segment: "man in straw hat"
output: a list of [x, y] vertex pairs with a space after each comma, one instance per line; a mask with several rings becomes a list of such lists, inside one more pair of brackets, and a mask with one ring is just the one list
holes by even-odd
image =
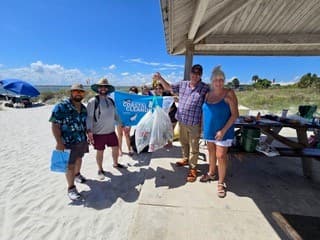
[[189, 81], [180, 81], [179, 83], [170, 85], [158, 72], [153, 77], [160, 82], [164, 88], [170, 92], [177, 93], [179, 94], [179, 106], [176, 115], [180, 128], [180, 140], [182, 148], [182, 159], [175, 164], [178, 166], [184, 166], [189, 165], [189, 172], [186, 179], [187, 182], [194, 182], [197, 177], [197, 163], [199, 155], [199, 144], [201, 128], [202, 106], [206, 94], [209, 90], [209, 86], [200, 80], [203, 72], [202, 66], [198, 64], [192, 66]]
[[96, 155], [96, 159], [98, 167], [98, 175], [99, 179], [103, 180], [105, 176], [105, 172], [103, 169], [103, 157], [105, 146], [111, 147], [112, 151], [113, 167], [120, 168], [124, 168], [123, 165], [118, 163], [119, 151], [119, 145], [117, 136], [115, 132], [115, 123], [120, 121], [116, 113], [115, 106], [113, 100], [107, 95], [115, 91], [113, 86], [109, 84], [108, 80], [106, 78], [102, 78], [97, 83], [92, 85], [91, 88], [94, 92], [98, 93], [98, 95], [90, 99], [87, 106], [88, 114], [87, 121], [88, 137], [90, 142], [94, 147], [97, 151]]
[[56, 141], [56, 149], [63, 151], [66, 149], [70, 149], [70, 156], [66, 176], [68, 187], [68, 197], [72, 200], [77, 200], [81, 198], [81, 196], [75, 187], [74, 182], [83, 183], [87, 180], [80, 174], [82, 160], [82, 156], [89, 151], [88, 146], [86, 132], [86, 122], [87, 114], [86, 107], [81, 102], [85, 94], [85, 90], [82, 84], [73, 84], [70, 89], [70, 98], [67, 99], [55, 105], [49, 120], [52, 124], [52, 131]]

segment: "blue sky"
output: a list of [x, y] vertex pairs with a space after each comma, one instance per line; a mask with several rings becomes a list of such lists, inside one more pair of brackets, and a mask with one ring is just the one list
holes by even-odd
[[[13, 78], [18, 78], [26, 80], [38, 85], [57, 85], [64, 84], [68, 85], [74, 82], [85, 83], [87, 78], [94, 82], [101, 77], [107, 77], [113, 85], [141, 85], [145, 83], [150, 83], [153, 73], [159, 71], [168, 80], [172, 82], [179, 81], [183, 76], [184, 56], [171, 56], [166, 52], [165, 39], [159, 0], [53, 0], [49, 1], [37, 0], [1, 0], [0, 5], [0, 79]], [[208, 82], [212, 68], [216, 65], [221, 65], [226, 74], [228, 81], [237, 76], [241, 83], [250, 83], [252, 76], [256, 74], [263, 78], [274, 79], [279, 83], [291, 83], [296, 81], [304, 74], [309, 72], [319, 74], [320, 57], [241, 57], [219, 56], [194, 56], [194, 63], [201, 63], [204, 68], [203, 81]]]

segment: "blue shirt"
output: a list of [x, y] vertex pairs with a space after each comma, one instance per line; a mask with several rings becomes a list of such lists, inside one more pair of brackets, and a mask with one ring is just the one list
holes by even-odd
[[82, 103], [80, 113], [75, 108], [70, 99], [66, 99], [56, 105], [53, 110], [49, 121], [60, 125], [61, 134], [63, 141], [65, 145], [69, 145], [76, 144], [82, 142], [87, 141], [86, 130], [86, 125], [87, 111], [85, 106]]

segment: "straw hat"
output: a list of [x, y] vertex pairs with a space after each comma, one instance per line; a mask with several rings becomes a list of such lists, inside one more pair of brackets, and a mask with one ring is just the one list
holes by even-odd
[[70, 89], [70, 91], [77, 90], [81, 91], [85, 91], [84, 86], [82, 84], [76, 83], [74, 85], [73, 83]]
[[92, 85], [91, 88], [94, 92], [98, 93], [98, 88], [101, 86], [106, 86], [108, 94], [109, 93], [111, 93], [115, 91], [115, 88], [111, 85], [109, 84], [107, 79], [105, 78], [101, 78], [97, 83]]

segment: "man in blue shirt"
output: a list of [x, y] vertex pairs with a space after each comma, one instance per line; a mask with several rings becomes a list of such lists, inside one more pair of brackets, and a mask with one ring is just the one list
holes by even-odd
[[63, 151], [66, 149], [70, 149], [70, 156], [66, 176], [68, 187], [68, 197], [72, 200], [77, 200], [81, 198], [81, 196], [75, 187], [74, 182], [84, 183], [86, 180], [80, 173], [82, 158], [85, 153], [89, 152], [86, 131], [86, 125], [87, 111], [85, 106], [81, 102], [85, 94], [84, 88], [82, 84], [75, 84], [71, 86], [70, 93], [71, 93], [70, 98], [63, 101], [55, 106], [52, 112], [52, 114], [49, 120], [52, 124], [52, 131], [56, 141], [56, 149]]

